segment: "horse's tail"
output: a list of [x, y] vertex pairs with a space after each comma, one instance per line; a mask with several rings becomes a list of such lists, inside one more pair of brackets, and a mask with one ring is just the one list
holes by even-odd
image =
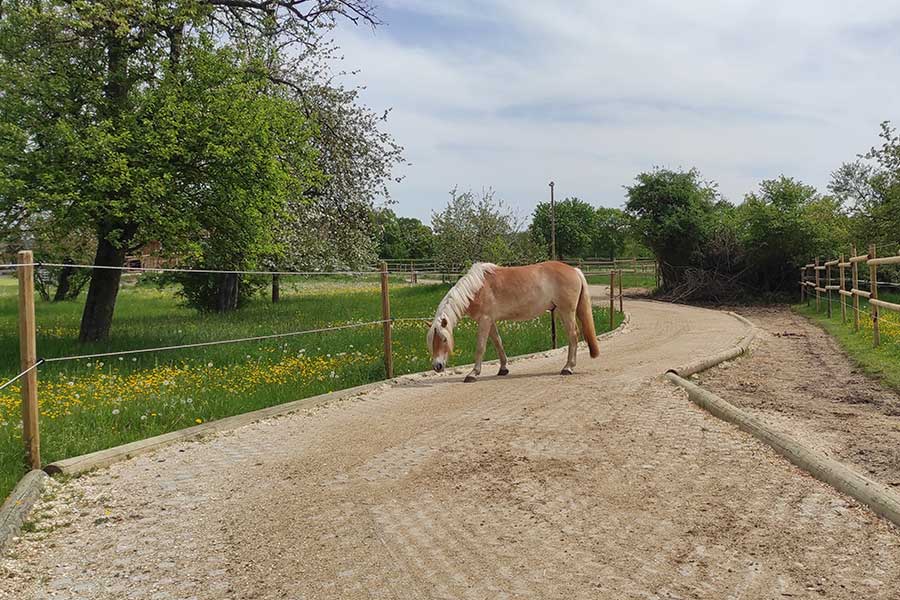
[[583, 273], [580, 269], [576, 269], [581, 279], [581, 287], [576, 310], [577, 316], [581, 326], [582, 334], [589, 348], [591, 358], [595, 358], [599, 356], [600, 350], [595, 329], [590, 295], [587, 282]]

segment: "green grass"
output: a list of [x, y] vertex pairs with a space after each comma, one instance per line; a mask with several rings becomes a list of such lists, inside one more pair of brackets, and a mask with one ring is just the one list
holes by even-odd
[[[626, 272], [622, 274], [622, 284], [624, 288], [646, 288], [653, 291], [656, 287], [656, 278], [654, 272], [644, 273], [630, 273]], [[602, 275], [590, 275], [586, 276], [588, 283], [596, 285], [608, 285], [611, 279], [607, 273]], [[618, 287], [618, 278], [616, 284]]]
[[[900, 392], [900, 314], [881, 309], [879, 323], [881, 346], [874, 348], [871, 317], [863, 312], [860, 316], [860, 332], [854, 332], [852, 304], [848, 298], [847, 305], [847, 323], [842, 322], [840, 300], [833, 296], [831, 319], [827, 315], [827, 298], [823, 295], [820, 308], [817, 312], [814, 295], [809, 304], [799, 304], [792, 307], [795, 312], [805, 316], [823, 328], [836, 339], [851, 358], [863, 371], [880, 379], [883, 383]], [[900, 304], [900, 294], [893, 292], [879, 292], [879, 299]], [[860, 308], [867, 311], [871, 308], [865, 300], [861, 299]]]
[[[340, 331], [187, 350], [150, 353], [132, 356], [45, 364], [39, 370], [42, 458], [47, 463], [187, 427], [196, 424], [384, 378], [381, 325]], [[275, 306], [261, 296], [231, 315], [202, 314], [181, 305], [170, 290], [147, 285], [128, 285], [120, 291], [110, 342], [82, 345], [76, 341], [83, 301], [56, 303], [39, 302], [36, 307], [38, 355], [45, 358], [265, 335], [380, 319], [380, 295], [376, 278], [297, 278], [282, 282], [282, 301]], [[0, 497], [5, 497], [23, 473], [19, 390], [16, 384], [0, 391]], [[0, 277], [0, 382], [18, 372], [17, 304], [15, 279]], [[426, 323], [401, 322], [394, 325], [394, 362], [396, 375], [430, 369], [430, 359], [425, 344]], [[394, 282], [390, 291], [394, 318], [431, 316], [449, 285], [408, 286]], [[549, 348], [549, 320], [546, 316], [529, 322], [500, 324], [500, 329], [508, 355], [512, 356]], [[473, 362], [475, 324], [465, 319], [456, 330], [457, 350], [450, 363], [458, 365]], [[595, 309], [597, 332], [608, 330], [609, 314]], [[496, 356], [490, 344], [487, 359]]]

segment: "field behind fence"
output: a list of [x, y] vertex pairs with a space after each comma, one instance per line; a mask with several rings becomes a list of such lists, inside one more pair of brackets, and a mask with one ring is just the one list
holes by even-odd
[[850, 255], [824, 261], [819, 258], [801, 268], [800, 277], [800, 303], [815, 308], [816, 313], [825, 313], [829, 319], [840, 317], [842, 323], [852, 328], [857, 333], [871, 338], [872, 345], [877, 348], [886, 343], [896, 346], [900, 343], [900, 284], [879, 278], [879, 269], [896, 269], [900, 262], [900, 255], [877, 256], [877, 247], [873, 243], [865, 254], [859, 254], [855, 246], [850, 248]]
[[[82, 301], [34, 302], [33, 351], [24, 347], [24, 369], [36, 363], [38, 358], [50, 359], [37, 367], [32, 396], [25, 376], [0, 391], [0, 496], [4, 496], [23, 473], [23, 446], [30, 448], [29, 466], [47, 463], [265, 407], [383, 379], [388, 375], [387, 350], [394, 375], [428, 370], [431, 362], [424, 342], [427, 323], [450, 284], [409, 285], [407, 274], [359, 272], [353, 273], [282, 275], [282, 299], [276, 305], [259, 296], [246, 307], [227, 314], [199, 313], [182, 305], [170, 289], [131, 275], [120, 291], [111, 340], [86, 346], [76, 342]], [[0, 277], [0, 384], [20, 373], [20, 303], [23, 290], [13, 277]], [[550, 348], [550, 318], [545, 316], [532, 322], [500, 324], [505, 348], [511, 356]], [[454, 364], [472, 363], [475, 343], [475, 324], [465, 320], [457, 327]], [[595, 309], [595, 325], [600, 333], [621, 322], [621, 312]], [[487, 360], [495, 355], [489, 345]]]

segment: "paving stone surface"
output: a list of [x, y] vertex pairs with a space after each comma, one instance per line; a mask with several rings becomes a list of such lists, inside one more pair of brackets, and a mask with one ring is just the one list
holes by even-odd
[[462, 384], [462, 374], [408, 378], [360, 397], [255, 424], [199, 442], [178, 444], [64, 483], [53, 483], [36, 510], [36, 530], [17, 539], [0, 563], [0, 598], [170, 599], [541, 598], [900, 598], [900, 537], [897, 530], [852, 501], [799, 471], [760, 443], [690, 404], [681, 392], [658, 377], [667, 368], [732, 345], [746, 327], [727, 313], [632, 300], [628, 329], [603, 342], [601, 357], [593, 361], [582, 353], [576, 376], [559, 377], [562, 355], [513, 362], [508, 378], [486, 376], [476, 384]]

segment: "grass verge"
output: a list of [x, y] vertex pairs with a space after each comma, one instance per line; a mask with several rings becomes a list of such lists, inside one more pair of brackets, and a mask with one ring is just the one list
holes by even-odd
[[[654, 273], [630, 273], [626, 272], [622, 274], [622, 284], [624, 288], [645, 288], [653, 291], [656, 287], [656, 278]], [[599, 275], [586, 275], [589, 284], [596, 285], [609, 285], [610, 278], [608, 274], [603, 274]], [[618, 279], [616, 284], [618, 287]]]
[[[39, 369], [42, 459], [46, 463], [173, 431], [204, 422], [383, 379], [382, 328], [378, 325], [333, 332], [179, 351], [47, 364]], [[275, 305], [260, 296], [240, 310], [229, 314], [202, 314], [181, 305], [171, 290], [144, 285], [130, 285], [121, 289], [110, 342], [80, 346], [76, 341], [83, 302], [37, 303], [38, 356], [54, 357], [257, 336], [380, 319], [380, 293], [376, 278], [323, 280], [304, 278], [282, 282], [282, 301]], [[23, 474], [19, 387], [15, 384], [0, 391], [0, 497], [5, 497]], [[16, 287], [14, 279], [0, 279], [0, 382], [18, 373], [18, 355]], [[425, 346], [426, 322], [397, 322], [394, 327], [394, 364], [397, 375], [430, 369], [430, 359]], [[391, 285], [392, 311], [394, 318], [431, 316], [450, 285]], [[507, 353], [511, 356], [549, 349], [549, 317], [545, 316], [531, 321], [499, 325]], [[465, 319], [456, 330], [457, 351], [451, 364], [465, 364], [474, 361], [475, 324]], [[598, 333], [609, 330], [609, 313], [595, 308], [595, 323]], [[495, 358], [491, 344], [486, 359]]]

